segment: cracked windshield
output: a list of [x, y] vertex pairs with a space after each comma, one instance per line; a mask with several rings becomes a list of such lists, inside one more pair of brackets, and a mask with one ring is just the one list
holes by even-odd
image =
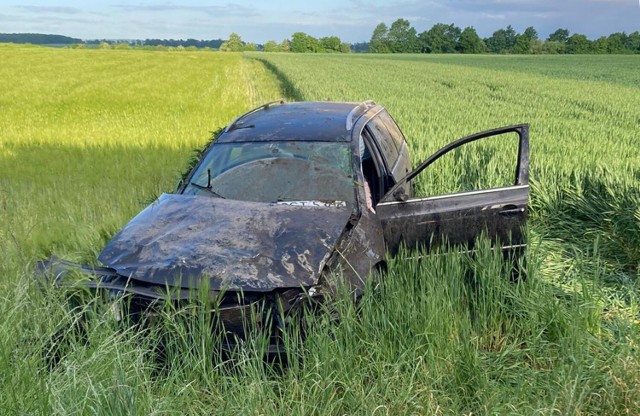
[[351, 152], [349, 143], [323, 142], [301, 142], [283, 141], [277, 142], [222, 143], [215, 144], [198, 167], [185, 190], [185, 194], [206, 194], [221, 198], [262, 202], [315, 202], [340, 206], [352, 205], [355, 198], [353, 171], [351, 167]]

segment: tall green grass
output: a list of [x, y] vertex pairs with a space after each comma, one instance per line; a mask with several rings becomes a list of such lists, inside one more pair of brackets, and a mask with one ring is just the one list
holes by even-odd
[[91, 262], [100, 246], [150, 199], [162, 192], [172, 190], [191, 152], [204, 144], [212, 132], [246, 109], [279, 94], [275, 80], [257, 63], [245, 60], [236, 54], [190, 53], [168, 53], [30, 48], [2, 46], [0, 50], [3, 64], [0, 70], [3, 86], [0, 92], [0, 216], [0, 252], [12, 259], [22, 256], [21, 261], [52, 253]]
[[[617, 84], [629, 87], [636, 87], [640, 82], [640, 75], [637, 70], [638, 57], [627, 55], [593, 55], [587, 56], [563, 55], [547, 56], [543, 57], [530, 55], [507, 55], [503, 56], [489, 55], [468, 55], [442, 54], [424, 55], [399, 54], [395, 55], [377, 55], [376, 58], [397, 61], [416, 61], [457, 66], [486, 69], [502, 72], [512, 72], [538, 75], [554, 79], [562, 79], [578, 81], [590, 81]], [[370, 59], [368, 55], [360, 55], [360, 59]]]
[[[385, 105], [398, 122], [408, 139], [415, 165], [450, 141], [471, 133], [504, 125], [529, 122], [531, 138], [532, 223], [537, 234], [552, 228], [550, 237], [580, 242], [580, 249], [593, 246], [597, 234], [602, 253], [618, 253], [606, 257], [613, 267], [627, 270], [629, 279], [637, 281], [638, 269], [637, 242], [640, 237], [637, 212], [639, 208], [640, 150], [638, 143], [638, 112], [640, 97], [637, 84], [619, 85], [615, 79], [639, 62], [639, 57], [609, 57], [605, 63], [591, 57], [535, 57], [519, 60], [509, 57], [465, 57], [382, 56], [328, 57], [281, 54], [259, 55], [254, 58], [266, 61], [269, 66], [274, 67], [289, 91], [298, 99], [316, 100], [327, 99], [354, 101], [373, 99]], [[437, 194], [443, 191], [464, 189], [465, 180], [474, 177], [493, 186], [505, 170], [515, 168], [515, 153], [511, 142], [492, 144], [485, 141], [468, 152], [440, 161], [441, 165], [417, 179], [417, 187], [425, 194]], [[592, 81], [592, 72], [607, 64], [611, 74], [601, 82]], [[559, 250], [572, 252], [571, 246], [565, 243]], [[563, 68], [573, 74], [568, 80], [564, 75]], [[565, 219], [555, 227], [553, 222], [559, 217]], [[586, 224], [580, 219], [591, 214]], [[585, 232], [585, 228], [601, 231]]]
[[[0, 414], [599, 414], [640, 414], [638, 274], [638, 148], [636, 144], [638, 87], [578, 81], [523, 72], [448, 65], [417, 59], [268, 55], [268, 65], [233, 54], [175, 52], [54, 50], [0, 45], [2, 87], [0, 97], [0, 315]], [[288, 368], [264, 362], [265, 334], [257, 334], [226, 363], [219, 352], [220, 334], [211, 330], [211, 316], [201, 300], [185, 310], [167, 306], [147, 329], [122, 327], [115, 319], [110, 299], [91, 298], [72, 309], [60, 292], [35, 288], [31, 276], [34, 261], [52, 253], [71, 260], [93, 262], [106, 240], [156, 194], [172, 190], [193, 149], [205, 144], [211, 132], [252, 106], [283, 95], [297, 99], [376, 100], [386, 105], [407, 134], [416, 163], [452, 139], [478, 130], [524, 121], [532, 122], [532, 195], [527, 280], [510, 283], [511, 265], [481, 241], [475, 258], [457, 253], [419, 258], [406, 252], [390, 262], [383, 279], [371, 283], [357, 306], [341, 291], [322, 313], [308, 315], [304, 340], [295, 324], [286, 331]], [[477, 186], [470, 181], [447, 182], [459, 166], [491, 166], [490, 187], [506, 161], [493, 145], [445, 162], [441, 169], [450, 173], [437, 184]], [[82, 331], [73, 330], [82, 321]]]
[[[396, 118], [408, 139], [415, 163], [420, 162], [440, 147], [458, 137], [497, 126], [525, 122], [531, 124], [531, 243], [539, 248], [528, 256], [538, 265], [535, 274], [552, 288], [542, 292], [540, 298], [553, 302], [567, 297], [576, 303], [573, 313], [591, 315], [589, 331], [583, 325], [577, 332], [560, 336], [561, 343], [569, 342], [565, 355], [593, 333], [598, 341], [606, 340], [600, 353], [590, 356], [591, 364], [606, 373], [605, 362], [638, 369], [639, 356], [636, 350], [639, 319], [640, 261], [638, 254], [640, 231], [639, 211], [640, 148], [637, 137], [638, 127], [637, 109], [640, 104], [634, 67], [639, 61], [637, 57], [610, 57], [605, 61], [582, 57], [530, 57], [521, 61], [510, 57], [463, 57], [375, 56], [329, 57], [255, 54], [255, 58], [274, 68], [293, 98], [312, 100], [330, 99], [352, 101], [372, 99], [384, 104]], [[509, 176], [515, 166], [513, 143], [486, 143], [476, 145], [468, 152], [457, 152], [436, 164], [416, 181], [417, 189], [425, 196], [482, 186], [498, 186], [506, 168]], [[598, 413], [599, 405], [583, 408], [589, 393], [583, 392], [574, 404], [561, 412]], [[616, 371], [603, 376], [609, 385], [617, 386]], [[626, 395], [624, 409], [637, 409], [637, 403]], [[593, 299], [599, 313], [592, 315], [588, 300], [584, 299]], [[557, 408], [559, 398], [554, 398], [546, 411]], [[516, 371], [517, 377], [542, 376], [537, 373], [522, 374]], [[398, 273], [404, 273], [406, 263], [401, 263]], [[637, 393], [637, 382], [630, 391]], [[559, 304], [551, 303], [550, 312]]]
[[192, 151], [207, 142], [211, 132], [227, 124], [235, 115], [280, 94], [277, 80], [258, 63], [245, 60], [238, 54], [190, 53], [138, 53], [129, 51], [67, 50], [0, 45], [2, 87], [0, 91], [0, 230], [0, 312], [0, 414], [53, 413], [134, 413], [142, 406], [132, 394], [151, 389], [152, 382], [139, 334], [115, 334], [113, 324], [98, 313], [91, 314], [89, 342], [71, 342], [67, 352], [77, 359], [63, 359], [55, 372], [48, 372], [42, 353], [52, 336], [77, 318], [61, 299], [41, 298], [33, 285], [32, 267], [36, 261], [51, 254], [92, 264], [105, 242], [125, 223], [160, 192], [171, 192]]

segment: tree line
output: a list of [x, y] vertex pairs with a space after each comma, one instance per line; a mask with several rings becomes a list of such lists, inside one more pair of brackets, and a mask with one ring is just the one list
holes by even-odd
[[261, 50], [267, 52], [284, 52], [307, 53], [346, 53], [351, 52], [351, 44], [342, 41], [338, 36], [332, 36], [316, 38], [303, 32], [296, 32], [292, 34], [291, 39], [285, 39], [279, 43], [274, 40], [269, 40], [263, 45], [258, 45], [251, 43], [245, 43], [237, 33], [232, 33], [227, 41], [223, 42], [219, 49], [222, 51], [234, 51]]
[[393, 22], [389, 28], [384, 22], [376, 26], [369, 42], [369, 52], [376, 53], [466, 53], [475, 54], [484, 53], [507, 54], [627, 54], [640, 53], [640, 33], [637, 31], [630, 34], [619, 32], [593, 40], [588, 39], [586, 35], [576, 33], [570, 34], [569, 30], [561, 28], [551, 33], [547, 39], [540, 39], [534, 27], [528, 27], [521, 33], [517, 33], [511, 25], [495, 31], [489, 38], [481, 38], [472, 26], [462, 29], [452, 24], [437, 23], [428, 30], [418, 34], [408, 20], [400, 18]]
[[211, 40], [181, 39], [109, 40], [83, 40], [64, 36], [27, 33], [17, 34], [0, 34], [0, 42], [68, 45], [72, 47], [123, 48], [134, 47], [148, 49], [210, 49], [224, 51], [248, 51], [314, 53], [340, 53], [359, 52], [382, 53], [454, 53], [477, 54], [487, 53], [502, 54], [629, 54], [640, 53], [640, 33], [636, 31], [630, 34], [618, 32], [592, 40], [585, 35], [576, 33], [572, 34], [567, 29], [559, 28], [544, 39], [540, 39], [536, 30], [532, 27], [527, 27], [522, 33], [518, 33], [511, 25], [495, 31], [490, 37], [481, 38], [472, 26], [461, 28], [453, 24], [438, 23], [418, 34], [407, 19], [399, 18], [389, 26], [380, 22], [374, 29], [369, 42], [350, 44], [335, 36], [330, 36], [317, 38], [303, 32], [294, 32], [291, 37], [279, 42], [271, 39], [264, 44], [244, 42], [237, 33], [231, 33], [227, 40], [217, 39]]
[[83, 41], [81, 39], [60, 35], [29, 33], [0, 33], [0, 43], [17, 43], [24, 44], [28, 43], [32, 44], [53, 45], [68, 45], [81, 42]]
[[203, 40], [198, 40], [190, 38], [185, 40], [179, 39], [148, 39], [138, 42], [140, 46], [144, 45], [149, 46], [155, 46], [176, 47], [181, 46], [186, 48], [193, 47], [200, 49], [205, 48], [218, 49], [224, 41], [223, 39]]

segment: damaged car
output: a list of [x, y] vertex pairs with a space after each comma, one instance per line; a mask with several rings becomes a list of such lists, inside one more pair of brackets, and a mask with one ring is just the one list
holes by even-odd
[[[527, 124], [505, 127], [468, 136], [448, 144], [412, 170], [409, 147], [401, 130], [384, 107], [371, 101], [361, 103], [276, 101], [260, 106], [238, 117], [215, 136], [172, 194], [164, 194], [138, 214], [109, 241], [97, 258], [105, 267], [84, 266], [53, 257], [38, 263], [38, 274], [60, 286], [67, 286], [71, 275], [85, 275], [82, 286], [93, 291], [106, 291], [114, 297], [129, 297], [131, 307], [144, 316], [157, 302], [181, 302], [204, 286], [218, 302], [213, 310], [228, 336], [229, 346], [244, 338], [244, 316], [272, 323], [272, 348], [277, 351], [279, 334], [284, 324], [282, 317], [334, 290], [338, 278], [357, 298], [374, 272], [384, 270], [387, 256], [396, 254], [401, 246], [427, 251], [444, 243], [472, 249], [475, 239], [484, 232], [498, 248], [511, 252], [525, 248], [523, 228], [527, 215], [529, 138]], [[423, 197], [414, 196], [414, 180], [440, 157], [470, 143], [503, 135], [516, 137], [517, 153], [510, 176], [514, 180], [507, 186]]]

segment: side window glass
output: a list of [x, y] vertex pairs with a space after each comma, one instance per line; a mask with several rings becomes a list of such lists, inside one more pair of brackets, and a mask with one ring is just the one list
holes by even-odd
[[376, 117], [368, 123], [367, 127], [375, 140], [385, 161], [386, 166], [389, 172], [398, 158], [399, 151], [385, 126], [380, 119]]
[[513, 132], [485, 138], [468, 143], [447, 152], [417, 175], [412, 181], [415, 197], [425, 197], [487, 189], [511, 186], [515, 185], [518, 160], [519, 137], [517, 133]]
[[385, 126], [388, 132], [390, 137], [392, 138], [397, 149], [400, 150], [404, 141], [404, 136], [399, 128], [395, 122], [387, 112], [384, 111], [379, 114], [379, 118]]
[[372, 143], [372, 139], [369, 133], [365, 130], [362, 135], [367, 138], [360, 136], [360, 156], [362, 160], [362, 171], [366, 182], [365, 186], [367, 186], [372, 198], [370, 202], [371, 206], [375, 205], [386, 191], [384, 188], [385, 181], [382, 177], [381, 167], [376, 162], [374, 155], [378, 153], [369, 147], [369, 144]]

